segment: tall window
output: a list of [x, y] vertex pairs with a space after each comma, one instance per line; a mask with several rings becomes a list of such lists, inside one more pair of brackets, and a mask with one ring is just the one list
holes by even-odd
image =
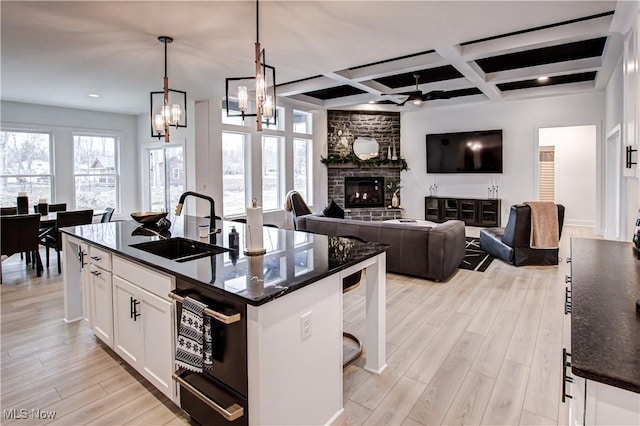
[[299, 137], [295, 137], [293, 141], [293, 162], [294, 190], [298, 191], [308, 204], [313, 204], [313, 196], [312, 192], [313, 184], [313, 163], [312, 159], [313, 151], [313, 146], [311, 136], [313, 131], [312, 120], [312, 114], [307, 112], [295, 110], [293, 112], [293, 132]]
[[117, 138], [112, 136], [78, 135], [74, 135], [74, 167], [75, 189], [75, 209], [88, 208], [98, 209], [110, 207], [119, 212], [119, 192], [118, 153]]
[[264, 210], [272, 210], [281, 208], [281, 186], [282, 166], [281, 156], [282, 137], [268, 136], [264, 135], [262, 139], [262, 202]]
[[313, 174], [312, 167], [312, 141], [309, 139], [294, 138], [293, 143], [293, 168], [294, 184], [293, 189], [300, 193], [300, 194], [307, 204], [313, 204], [312, 195], [312, 178]]
[[223, 216], [245, 214], [246, 202], [245, 186], [246, 181], [245, 172], [245, 146], [246, 134], [229, 132], [222, 132], [222, 139], [223, 193]]
[[47, 133], [41, 133], [14, 131], [0, 131], [0, 205], [5, 206], [15, 206], [17, 197], [19, 192], [26, 192], [32, 205], [37, 203], [40, 198], [45, 198], [52, 202], [52, 182], [51, 135]]

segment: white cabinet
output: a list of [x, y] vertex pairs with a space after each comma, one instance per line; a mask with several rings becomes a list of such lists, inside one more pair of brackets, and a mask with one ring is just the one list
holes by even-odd
[[[168, 300], [168, 293], [171, 289], [172, 278], [158, 273], [139, 265], [114, 256], [113, 261], [113, 282], [114, 350], [119, 355], [169, 398], [175, 401], [176, 395], [175, 388], [172, 378], [175, 349], [174, 334], [175, 326], [174, 304]], [[161, 288], [164, 294], [153, 294], [149, 289]]]
[[[88, 294], [90, 310], [90, 324], [94, 334], [110, 347], [113, 347], [114, 342], [113, 337], [113, 316], [112, 293], [112, 275], [110, 269], [111, 264], [110, 259], [111, 255], [90, 245], [89, 250], [90, 263], [89, 261], [89, 283]], [[108, 261], [103, 260], [108, 257]]]

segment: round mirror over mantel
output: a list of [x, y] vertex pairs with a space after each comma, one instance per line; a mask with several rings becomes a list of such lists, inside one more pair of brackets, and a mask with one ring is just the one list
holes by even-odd
[[366, 160], [377, 157], [379, 150], [379, 145], [375, 138], [371, 137], [366, 137], [360, 136], [355, 139], [353, 143], [353, 151], [356, 157], [361, 160]]

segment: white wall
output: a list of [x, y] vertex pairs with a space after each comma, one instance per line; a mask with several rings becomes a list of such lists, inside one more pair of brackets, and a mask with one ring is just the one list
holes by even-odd
[[[600, 153], [602, 142], [602, 130], [605, 114], [604, 91], [595, 92], [555, 97], [497, 102], [486, 102], [456, 106], [438, 107], [428, 104], [416, 111], [406, 112], [401, 115], [401, 138], [402, 156], [407, 159], [410, 170], [402, 174], [402, 201], [406, 217], [424, 218], [424, 197], [429, 195], [429, 187], [437, 182], [439, 196], [487, 197], [487, 187], [493, 184], [499, 185], [499, 196], [502, 200], [502, 226], [506, 225], [510, 205], [537, 198], [537, 134], [539, 128], [596, 124], [597, 128], [596, 200], [601, 198], [601, 174]], [[426, 133], [439, 133], [503, 128], [503, 174], [480, 175], [466, 174], [426, 174]], [[602, 229], [600, 209], [596, 208], [596, 229]]]
[[[73, 208], [74, 179], [73, 174], [73, 132], [116, 132], [120, 138], [120, 206], [121, 214], [128, 217], [129, 213], [140, 209], [137, 137], [136, 132], [136, 116], [117, 114], [12, 102], [1, 101], [1, 124], [3, 128], [30, 130], [51, 131], [54, 139], [54, 201], [67, 203], [68, 208]], [[117, 213], [114, 218], [120, 217]]]
[[589, 126], [582, 126], [543, 128], [539, 129], [539, 146], [555, 146], [555, 202], [565, 206], [565, 224], [591, 227], [595, 226], [596, 198], [596, 128], [593, 124]]

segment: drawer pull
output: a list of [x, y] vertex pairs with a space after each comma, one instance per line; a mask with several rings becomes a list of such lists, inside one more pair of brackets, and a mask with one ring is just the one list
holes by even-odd
[[566, 369], [571, 367], [571, 362], [567, 360], [572, 355], [567, 352], [565, 348], [563, 348], [563, 367], [562, 390], [562, 401], [564, 404], [566, 398], [572, 399], [571, 395], [567, 394], [566, 383], [573, 383], [573, 377], [566, 374]]
[[186, 390], [188, 391], [204, 403], [222, 416], [228, 421], [233, 421], [243, 416], [244, 414], [244, 408], [236, 403], [226, 408], [221, 406], [209, 398], [197, 389], [180, 377], [179, 374], [180, 370], [177, 372], [172, 374], [172, 378]]
[[[240, 321], [241, 317], [240, 313], [236, 313], [232, 315], [226, 315], [217, 311], [213, 310], [209, 308], [205, 308], [203, 313], [213, 318], [222, 323], [227, 324], [231, 324]], [[182, 303], [184, 299], [183, 297], [173, 292], [169, 292], [168, 297], [174, 300], [179, 303]]]
[[572, 281], [572, 280], [571, 276], [567, 275], [565, 275], [565, 283], [571, 283]]
[[572, 300], [571, 291], [569, 287], [565, 287], [565, 315], [571, 313], [572, 305]]

